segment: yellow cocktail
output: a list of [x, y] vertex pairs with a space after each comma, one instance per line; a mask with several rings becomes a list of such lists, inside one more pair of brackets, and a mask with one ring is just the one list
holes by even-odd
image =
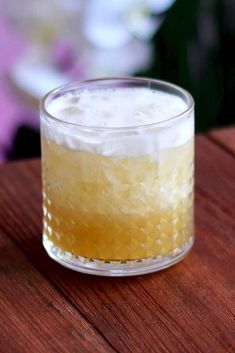
[[[82, 127], [70, 120], [66, 127], [60, 125], [61, 121], [50, 121], [51, 117], [42, 119], [42, 151], [44, 208], [44, 243], [50, 255], [67, 266], [79, 270], [84, 272], [117, 275], [143, 273], [167, 266], [182, 256], [192, 246], [193, 232], [193, 162], [194, 155], [193, 116], [188, 115], [187, 121], [179, 120], [175, 131], [171, 125], [148, 127], [147, 131], [139, 133], [139, 127], [133, 126], [134, 133], [128, 128], [128, 134], [114, 126], [115, 136], [108, 130], [98, 131], [96, 135], [90, 131], [79, 132]], [[60, 106], [72, 104], [80, 109], [67, 109], [66, 114], [75, 119], [84, 108], [86, 102], [82, 102], [81, 91], [77, 91], [67, 98], [67, 103], [59, 101]], [[92, 91], [91, 105], [94, 100], [99, 108], [99, 100]], [[106, 112], [97, 110], [97, 119]], [[106, 90], [111, 99], [115, 92]], [[85, 91], [86, 99], [89, 103], [89, 92]], [[132, 91], [126, 89], [125, 98]], [[146, 92], [146, 101], [150, 98]], [[101, 134], [105, 136], [99, 141]]]

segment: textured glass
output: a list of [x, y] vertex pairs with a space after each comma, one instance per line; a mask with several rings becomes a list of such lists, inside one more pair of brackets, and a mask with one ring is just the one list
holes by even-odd
[[[109, 157], [90, 152], [71, 149], [55, 142], [46, 132], [51, 121], [44, 115], [42, 119], [42, 150], [44, 211], [44, 245], [51, 256], [66, 266], [85, 272], [109, 275], [123, 275], [143, 273], [166, 267], [180, 259], [191, 247], [193, 239], [193, 196], [194, 140], [193, 136], [181, 145], [159, 149], [154, 159], [148, 154], [130, 157]], [[146, 134], [156, 135], [156, 139], [160, 139], [166, 130], [157, 126], [151, 126]], [[190, 111], [184, 118], [193, 120], [193, 115]], [[174, 129], [176, 122], [172, 121], [169, 128]], [[126, 132], [120, 131], [120, 136]], [[55, 120], [52, 124], [58, 124]]]

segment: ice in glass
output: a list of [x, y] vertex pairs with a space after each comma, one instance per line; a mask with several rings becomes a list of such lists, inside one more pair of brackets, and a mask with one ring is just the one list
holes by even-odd
[[193, 241], [193, 193], [194, 127], [193, 104], [191, 96], [181, 89], [159, 81], [139, 79], [109, 79], [65, 86], [51, 93], [44, 99], [41, 114], [42, 161], [43, 171], [43, 243], [49, 255], [65, 266], [84, 272], [108, 275], [128, 275], [151, 272], [168, 266], [180, 260], [189, 250]]

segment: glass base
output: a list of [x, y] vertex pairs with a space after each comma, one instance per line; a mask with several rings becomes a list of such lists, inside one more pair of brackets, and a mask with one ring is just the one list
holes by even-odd
[[71, 253], [61, 251], [58, 247], [54, 246], [52, 242], [44, 235], [43, 238], [43, 244], [49, 256], [54, 260], [63, 266], [78, 272], [101, 276], [110, 276], [114, 277], [131, 276], [141, 275], [162, 270], [175, 264], [185, 257], [190, 250], [193, 244], [193, 236], [189, 238], [189, 240], [182, 249], [176, 248], [173, 252], [171, 256], [159, 256], [154, 258], [152, 257], [136, 260], [118, 261], [117, 260], [113, 261], [102, 260], [86, 258], [81, 256], [76, 256], [69, 254]]

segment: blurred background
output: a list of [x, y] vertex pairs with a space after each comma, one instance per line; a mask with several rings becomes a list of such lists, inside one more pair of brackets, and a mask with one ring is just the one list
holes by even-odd
[[196, 101], [196, 131], [205, 131], [214, 127], [234, 124], [235, 120], [233, 105], [235, 98], [235, 0], [68, 0], [0, 0], [0, 162], [22, 158], [26, 158], [40, 155], [38, 102], [42, 96], [50, 90], [69, 81], [108, 76], [128, 75], [158, 78], [178, 84], [191, 92]]

